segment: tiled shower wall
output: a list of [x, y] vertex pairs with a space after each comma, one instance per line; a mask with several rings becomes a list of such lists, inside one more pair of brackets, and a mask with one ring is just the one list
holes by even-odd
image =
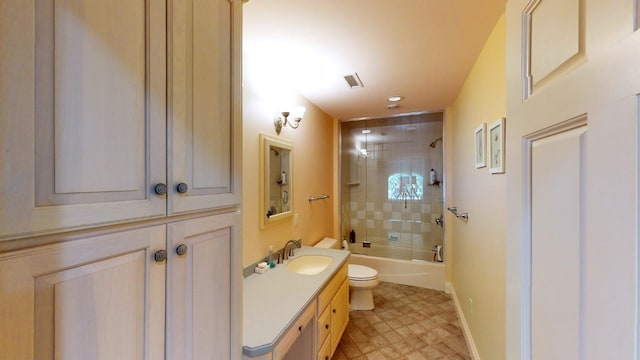
[[[441, 141], [436, 142], [435, 148], [429, 147], [430, 143], [442, 136], [442, 114], [425, 114], [395, 118], [342, 123], [341, 132], [342, 153], [341, 176], [341, 229], [348, 240], [351, 229], [356, 232], [357, 252], [371, 255], [403, 259], [434, 260], [433, 248], [437, 245], [442, 245], [442, 228], [434, 220], [442, 215], [443, 207], [442, 185], [429, 185], [429, 173], [432, 168], [436, 171], [438, 181], [442, 181], [443, 158]], [[419, 175], [423, 177], [423, 199], [401, 198], [388, 199], [388, 177], [397, 173]], [[371, 242], [371, 248], [362, 247], [363, 239]], [[370, 134], [362, 135], [364, 129], [372, 130]], [[366, 148], [366, 156], [362, 150]]]

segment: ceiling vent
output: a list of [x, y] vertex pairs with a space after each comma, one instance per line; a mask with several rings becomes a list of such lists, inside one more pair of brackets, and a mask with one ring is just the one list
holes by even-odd
[[344, 78], [350, 88], [360, 88], [364, 87], [364, 86], [357, 73], [352, 74], [354, 75], [348, 75], [344, 76]]

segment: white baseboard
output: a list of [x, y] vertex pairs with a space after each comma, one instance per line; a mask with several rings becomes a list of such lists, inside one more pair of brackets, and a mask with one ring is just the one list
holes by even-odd
[[467, 344], [468, 349], [473, 360], [481, 360], [465, 317], [454, 287], [450, 282], [445, 283], [445, 288], [450, 291], [446, 293], [451, 294], [453, 299], [455, 308], [462, 328], [464, 337]]
[[452, 290], [453, 286], [451, 283], [452, 282], [445, 281], [444, 290], [446, 294], [452, 294]]

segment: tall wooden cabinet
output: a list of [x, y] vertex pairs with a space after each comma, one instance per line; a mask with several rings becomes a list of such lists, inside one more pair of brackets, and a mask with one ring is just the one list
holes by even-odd
[[238, 205], [240, 201], [241, 137], [241, 68], [241, 0], [215, 0], [46, 0], [31, 2], [3, 0], [0, 16], [0, 151], [2, 163], [0, 174], [0, 240], [107, 224]]
[[241, 242], [239, 213], [241, 177], [241, 0], [0, 0], [0, 304], [0, 348], [4, 359], [156, 359], [239, 358], [241, 351]]

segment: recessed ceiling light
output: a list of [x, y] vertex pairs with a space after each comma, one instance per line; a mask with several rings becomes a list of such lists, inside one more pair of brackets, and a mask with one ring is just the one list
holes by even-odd
[[397, 104], [389, 104], [388, 106], [387, 104], [387, 109], [391, 110], [399, 108], [399, 105]]
[[392, 97], [388, 97], [387, 100], [391, 102], [397, 102], [403, 99], [403, 97], [401, 96], [390, 96]]
[[369, 129], [364, 129], [363, 131], [362, 129], [362, 134], [370, 134], [371, 132], [371, 130]]

